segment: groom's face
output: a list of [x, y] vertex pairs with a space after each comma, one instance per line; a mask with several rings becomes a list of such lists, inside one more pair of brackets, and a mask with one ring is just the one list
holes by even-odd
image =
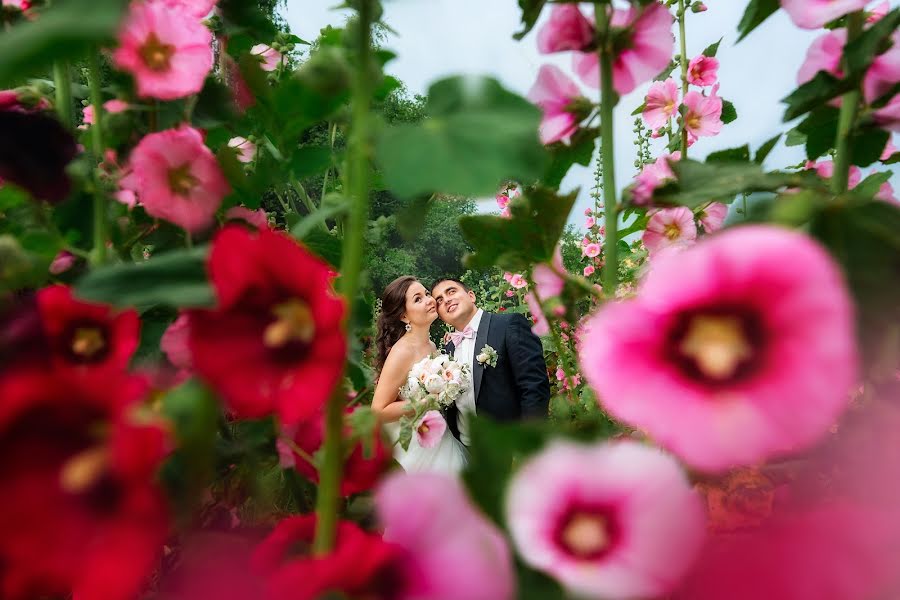
[[477, 310], [474, 293], [467, 290], [455, 281], [447, 280], [437, 284], [432, 291], [432, 295], [437, 304], [438, 315], [443, 321], [457, 329], [464, 328], [471, 320]]

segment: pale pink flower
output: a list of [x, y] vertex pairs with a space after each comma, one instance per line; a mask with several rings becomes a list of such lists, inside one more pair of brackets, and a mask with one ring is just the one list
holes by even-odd
[[256, 153], [256, 146], [254, 143], [243, 137], [238, 136], [230, 139], [228, 143], [228, 147], [237, 149], [237, 157], [240, 162], [245, 163], [250, 163], [255, 159]]
[[657, 158], [656, 162], [645, 165], [640, 172], [635, 178], [635, 183], [632, 189], [633, 202], [638, 205], [648, 205], [652, 200], [652, 196], [655, 190], [667, 182], [676, 179], [669, 165], [669, 161], [680, 161], [681, 153], [677, 151], [671, 154], [664, 154]]
[[709, 57], [701, 54], [691, 59], [688, 67], [687, 78], [690, 84], [703, 87], [715, 84], [717, 80], [717, 71], [719, 67], [719, 61], [714, 57]]
[[[108, 113], [113, 114], [124, 112], [130, 108], [130, 104], [124, 101], [117, 99], [111, 99], [103, 104], [104, 111]], [[94, 124], [94, 112], [93, 105], [89, 104], [83, 108], [83, 125], [79, 128], [86, 128], [86, 126]]]
[[[673, 17], [667, 8], [659, 2], [653, 2], [642, 10], [632, 6], [626, 10], [614, 9], [611, 21], [613, 27], [619, 29], [627, 29], [631, 32], [623, 42], [622, 50], [617, 54], [613, 66], [613, 87], [618, 94], [623, 95], [632, 91], [639, 85], [651, 79], [670, 63], [674, 46], [674, 37], [671, 30], [673, 21]], [[597, 52], [575, 53], [573, 57], [573, 70], [585, 84], [595, 88], [599, 87], [599, 68]]]
[[831, 21], [846, 14], [863, 9], [870, 0], [781, 0], [781, 6], [788, 13], [794, 24], [803, 29], [817, 29]]
[[495, 198], [497, 204], [500, 209], [505, 209], [508, 205], [511, 199], [505, 194], [498, 194]]
[[228, 209], [225, 213], [226, 220], [242, 220], [251, 225], [259, 229], [265, 229], [269, 227], [268, 215], [263, 208], [252, 210], [243, 206], [235, 206]]
[[873, 196], [877, 199], [887, 202], [897, 203], [898, 200], [894, 193], [894, 189], [890, 182], [884, 182], [880, 187], [878, 192]]
[[584, 247], [591, 243], [592, 241], [589, 237], [585, 236], [581, 241], [581, 246]]
[[386, 477], [375, 495], [376, 510], [386, 539], [407, 551], [403, 564], [408, 567], [406, 584], [397, 600], [427, 599], [432, 600], [511, 600], [515, 595], [515, 578], [511, 553], [502, 532], [473, 507], [458, 477], [433, 473], [397, 474]]
[[592, 23], [581, 12], [577, 4], [555, 4], [551, 10], [549, 19], [538, 33], [537, 44], [539, 52], [543, 54], [575, 50], [579, 51], [591, 46], [594, 41], [594, 29]]
[[513, 275], [511, 272], [505, 272], [503, 275], [503, 279], [508, 282], [512, 279]]
[[171, 100], [199, 93], [213, 64], [212, 35], [209, 29], [196, 18], [179, 9], [157, 0], [132, 5], [119, 34], [119, 46], [113, 54], [113, 62], [119, 68], [132, 74], [136, 82], [139, 96]]
[[500, 215], [501, 218], [511, 218], [511, 211], [509, 207], [507, 206], [501, 210]]
[[651, 257], [664, 248], [689, 244], [696, 240], [697, 232], [692, 211], [684, 206], [662, 209], [655, 212], [650, 218], [642, 238], [644, 244], [648, 250]]
[[591, 216], [593, 211], [589, 208], [586, 208], [584, 212], [584, 215], [587, 216]]
[[552, 266], [542, 263], [535, 265], [532, 271], [532, 276], [535, 286], [535, 291], [542, 300], [558, 296], [562, 293], [565, 284], [564, 279], [557, 273], [564, 273], [565, 269], [559, 247], [556, 246], [552, 260]]
[[893, 143], [891, 138], [889, 138], [885, 147], [882, 153], [879, 158], [881, 161], [885, 161], [889, 159], [892, 155], [898, 151], [897, 147], [895, 147]]
[[515, 291], [511, 290], [507, 290], [505, 293], [506, 297], [511, 298], [516, 296], [516, 295]]
[[585, 257], [592, 258], [597, 256], [600, 254], [601, 250], [600, 244], [593, 242], [588, 244], [583, 248], [582, 252]]
[[257, 44], [251, 48], [251, 55], [258, 57], [261, 62], [261, 66], [262, 70], [270, 72], [275, 70], [280, 66], [282, 59], [282, 54], [265, 44]]
[[893, 132], [900, 132], [900, 94], [896, 94], [886, 106], [873, 112], [873, 118], [879, 125]]
[[58, 253], [49, 266], [49, 272], [54, 275], [58, 275], [67, 271], [74, 265], [77, 259], [70, 251], [63, 250]]
[[589, 265], [583, 268], [583, 274], [585, 277], [589, 277], [594, 274], [595, 270], [595, 268], [593, 265]]
[[650, 85], [645, 101], [645, 107], [642, 113], [643, 118], [648, 127], [655, 130], [663, 126], [677, 113], [679, 102], [679, 92], [677, 83], [671, 78], [664, 81], [657, 81]]
[[713, 136], [719, 133], [723, 125], [721, 118], [723, 104], [721, 99], [717, 94], [717, 86], [714, 86], [710, 95], [706, 97], [697, 91], [689, 91], [684, 98], [684, 104], [687, 109], [684, 118], [684, 125], [690, 135], [696, 137]]
[[528, 99], [542, 109], [543, 116], [540, 126], [540, 140], [545, 145], [560, 141], [568, 143], [572, 136], [578, 129], [579, 119], [570, 109], [572, 103], [582, 97], [579, 88], [562, 70], [553, 65], [543, 65], [540, 69], [535, 83], [528, 93]]
[[590, 216], [586, 218], [585, 223], [585, 228], [590, 229], [594, 227], [596, 223], [596, 221], [594, 217]]
[[728, 213], [728, 206], [719, 202], [713, 202], [703, 210], [699, 216], [699, 220], [703, 227], [706, 233], [712, 233], [721, 229]]
[[808, 82], [821, 70], [841, 78], [840, 60], [846, 40], [846, 29], [836, 29], [823, 34], [814, 40], [807, 51], [806, 57], [797, 74], [797, 83], [802, 84]]
[[509, 282], [512, 287], [516, 289], [522, 289], [528, 285], [527, 281], [522, 274], [515, 274], [510, 278]]
[[[817, 162], [807, 161], [805, 168], [809, 170], [815, 170], [818, 175], [825, 179], [829, 179], [833, 176], [834, 168], [834, 163], [830, 160]], [[848, 188], [852, 189], [862, 181], [862, 173], [859, 166], [851, 165], [849, 170], [848, 179]]]
[[132, 152], [130, 161], [136, 181], [137, 194], [148, 215], [170, 221], [191, 232], [198, 231], [210, 225], [214, 215], [230, 188], [213, 154], [205, 144], [199, 131], [188, 126], [149, 134], [142, 139]]
[[189, 371], [193, 369], [193, 364], [192, 357], [188, 342], [190, 333], [190, 321], [187, 313], [181, 312], [174, 322], [167, 327], [160, 339], [160, 348], [171, 364], [179, 369]]
[[586, 598], [641, 598], [662, 597], [679, 583], [697, 556], [704, 538], [704, 515], [701, 500], [674, 459], [657, 449], [634, 441], [624, 440], [583, 445], [565, 441], [555, 441], [524, 463], [513, 477], [506, 493], [505, 516], [516, 549], [526, 564], [553, 577], [575, 596]]
[[606, 305], [585, 323], [579, 350], [582, 372], [610, 414], [640, 429], [694, 467], [707, 471], [721, 471], [737, 465], [753, 464], [812, 445], [832, 425], [850, 400], [848, 392], [855, 381], [857, 358], [853, 304], [844, 285], [842, 273], [824, 249], [803, 234], [774, 226], [752, 225], [729, 229], [708, 237], [682, 252], [660, 256], [646, 275], [636, 298]]
[[210, 13], [215, 5], [217, 0], [162, 0], [164, 4], [173, 8], [182, 10], [191, 16], [198, 18], [204, 18]]
[[138, 187], [138, 183], [133, 171], [129, 165], [122, 173], [118, 183], [120, 188], [112, 195], [116, 200], [125, 205], [130, 209], [134, 208], [138, 202], [137, 193]]
[[416, 439], [419, 445], [424, 448], [433, 448], [440, 442], [447, 428], [447, 424], [440, 412], [433, 410], [425, 413], [417, 425], [415, 431]]
[[867, 24], [874, 24], [882, 18], [889, 12], [890, 8], [889, 0], [885, 0], [867, 12], [866, 21]]

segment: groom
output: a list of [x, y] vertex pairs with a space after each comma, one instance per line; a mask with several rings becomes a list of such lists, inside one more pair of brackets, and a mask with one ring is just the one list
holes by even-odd
[[[527, 418], [546, 418], [548, 413], [550, 386], [541, 343], [525, 317], [519, 313], [499, 314], [485, 312], [476, 305], [475, 294], [456, 279], [442, 279], [433, 286], [432, 295], [436, 302], [439, 317], [446, 323], [454, 327], [444, 351], [460, 362], [470, 364], [472, 368], [472, 379], [468, 388], [447, 411], [447, 421], [451, 431], [466, 446], [470, 446], [469, 418], [471, 414], [486, 415], [498, 421], [509, 421]], [[493, 358], [485, 360], [486, 345], [496, 351], [496, 364]]]

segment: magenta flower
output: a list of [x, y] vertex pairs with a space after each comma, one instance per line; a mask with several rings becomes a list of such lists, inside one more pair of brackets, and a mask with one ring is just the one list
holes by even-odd
[[174, 6], [160, 0], [152, 0], [132, 5], [119, 34], [119, 47], [113, 54], [113, 61], [116, 66], [134, 76], [139, 96], [171, 100], [198, 93], [202, 89], [206, 77], [213, 65], [212, 35], [209, 29], [195, 17]]
[[505, 194], [498, 194], [495, 198], [497, 204], [500, 209], [506, 209], [510, 201], [510, 197]]
[[692, 211], [684, 206], [658, 210], [651, 216], [642, 237], [642, 241], [648, 250], [651, 257], [666, 248], [688, 245], [696, 240], [697, 232]]
[[525, 462], [512, 479], [507, 490], [505, 512], [509, 530], [518, 553], [527, 564], [552, 576], [576, 596], [587, 598], [646, 598], [662, 596], [677, 585], [697, 555], [704, 537], [704, 515], [701, 501], [674, 459], [657, 449], [632, 441], [606, 442], [587, 445], [556, 441]]
[[594, 227], [596, 222], [594, 216], [590, 216], [585, 219], [585, 228], [590, 229]]
[[755, 463], [813, 444], [834, 422], [849, 400], [848, 391], [855, 380], [857, 358], [852, 305], [840, 271], [824, 249], [802, 234], [772, 226], [744, 226], [720, 232], [679, 253], [660, 256], [647, 275], [636, 299], [606, 305], [585, 323], [579, 354], [583, 373], [610, 414], [641, 429], [695, 468], [711, 471]]
[[[818, 175], [825, 179], [829, 179], [833, 176], [834, 168], [834, 163], [830, 160], [817, 162], [807, 161], [805, 168], [809, 170], [815, 170]], [[848, 188], [852, 189], [862, 181], [862, 173], [859, 167], [851, 165], [849, 170], [848, 179]]]
[[807, 51], [806, 57], [797, 74], [797, 83], [802, 84], [808, 82], [821, 70], [841, 78], [840, 61], [846, 40], [846, 29], [837, 29], [826, 33], [815, 39]]
[[230, 139], [228, 143], [228, 147], [233, 148], [237, 150], [237, 157], [240, 162], [245, 163], [250, 163], [255, 159], [256, 153], [256, 146], [254, 143], [243, 137], [238, 136]]
[[874, 198], [887, 202], [898, 203], [900, 200], [895, 196], [894, 189], [890, 182], [885, 181], [880, 187], [879, 190], [875, 195]]
[[632, 189], [633, 202], [638, 205], [646, 205], [651, 203], [654, 191], [668, 181], [676, 179], [669, 165], [669, 161], [680, 161], [681, 153], [677, 151], [671, 154], [664, 154], [657, 158], [656, 162], [645, 165], [640, 172], [635, 178], [635, 183]]
[[885, 161], [889, 159], [892, 155], [898, 151], [897, 147], [895, 147], [893, 143], [891, 138], [889, 138], [882, 153], [879, 158], [881, 161]]
[[552, 266], [542, 263], [535, 265], [532, 271], [532, 279], [535, 284], [535, 291], [542, 300], [558, 296], [562, 293], [565, 283], [562, 277], [557, 273], [565, 273], [565, 269], [559, 247], [556, 246], [552, 260]]
[[260, 208], [255, 210], [252, 210], [244, 206], [235, 206], [228, 209], [225, 213], [225, 220], [241, 220], [258, 229], [267, 229], [269, 226], [268, 216], [264, 209]]
[[[651, 79], [670, 63], [674, 46], [674, 37], [671, 32], [673, 17], [666, 7], [658, 2], [653, 2], [641, 11], [633, 6], [627, 10], [614, 10], [611, 21], [612, 26], [617, 29], [627, 29], [631, 35], [623, 43], [623, 48], [616, 56], [613, 66], [613, 87], [618, 94], [623, 95], [632, 91], [639, 85]], [[585, 84], [595, 88], [599, 87], [599, 68], [597, 52], [577, 53], [573, 56], [573, 70]]]
[[63, 250], [58, 253], [49, 266], [49, 274], [58, 275], [67, 271], [74, 265], [77, 259], [70, 251]]
[[655, 82], [650, 86], [645, 102], [645, 107], [642, 113], [643, 118], [648, 127], [655, 130], [663, 126], [677, 113], [679, 102], [679, 95], [678, 84], [670, 78], [664, 81]]
[[722, 228], [725, 219], [728, 213], [728, 208], [725, 204], [717, 202], [712, 202], [699, 214], [699, 219], [706, 233], [712, 233]]
[[210, 225], [214, 215], [230, 188], [212, 152], [207, 148], [199, 131], [188, 126], [149, 134], [142, 139], [132, 152], [130, 161], [136, 181], [137, 194], [146, 212], [152, 216], [170, 221], [191, 232], [198, 231]]
[[715, 84], [717, 80], [717, 72], [719, 65], [719, 61], [714, 57], [709, 57], [702, 54], [690, 60], [687, 75], [687, 79], [690, 84], [703, 87]]
[[817, 29], [831, 21], [846, 14], [863, 9], [870, 0], [781, 0], [782, 7], [798, 27], [806, 29]]
[[717, 86], [713, 86], [710, 96], [705, 96], [697, 91], [689, 91], [684, 98], [684, 104], [687, 109], [684, 118], [684, 125], [690, 135], [696, 138], [706, 136], [714, 136], [719, 133], [723, 125], [721, 118], [723, 104], [721, 98], [717, 94]]
[[425, 413], [416, 427], [415, 431], [416, 439], [419, 445], [424, 448], [433, 448], [439, 443], [447, 428], [447, 423], [439, 411], [433, 410]]
[[577, 4], [558, 4], [553, 6], [549, 19], [539, 32], [537, 42], [539, 52], [543, 54], [575, 50], [580, 51], [590, 47], [594, 41], [594, 29], [592, 24], [581, 12]]
[[528, 99], [542, 109], [543, 117], [540, 126], [540, 140], [545, 145], [560, 141], [568, 143], [571, 137], [577, 130], [580, 119], [571, 108], [572, 104], [581, 98], [581, 93], [577, 85], [560, 69], [553, 65], [543, 65], [540, 69], [535, 83], [528, 93]]
[[595, 272], [595, 268], [593, 265], [589, 265], [583, 268], [583, 275], [586, 277], [590, 277]]
[[[121, 113], [129, 109], [131, 105], [126, 102], [118, 99], [111, 99], [103, 104], [104, 111], [111, 114]], [[92, 104], [84, 107], [82, 111], [83, 115], [83, 125], [79, 128], [85, 128], [89, 125], [93, 125], [94, 121], [94, 110]]]
[[582, 252], [585, 257], [592, 258], [597, 256], [600, 254], [601, 250], [600, 244], [592, 242], [583, 247]]
[[258, 57], [261, 61], [261, 67], [263, 71], [273, 72], [280, 66], [282, 59], [282, 54], [265, 44], [257, 44], [251, 48], [251, 55]]
[[415, 474], [395, 474], [386, 478], [374, 496], [377, 512], [384, 529], [384, 538], [405, 550], [406, 579], [404, 588], [397, 598], [403, 600], [427, 598], [431, 600], [512, 600], [515, 592], [515, 579], [511, 555], [503, 534], [473, 507], [458, 479], [446, 475], [419, 473]]
[[193, 367], [192, 355], [189, 347], [190, 325], [189, 315], [183, 311], [172, 324], [168, 326], [160, 339], [160, 348], [172, 365], [181, 370], [186, 371], [191, 371]]

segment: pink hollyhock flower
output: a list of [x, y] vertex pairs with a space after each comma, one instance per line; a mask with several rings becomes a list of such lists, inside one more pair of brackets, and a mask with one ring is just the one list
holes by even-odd
[[377, 513], [384, 528], [384, 539], [402, 548], [406, 552], [405, 569], [410, 575], [397, 598], [404, 600], [427, 598], [431, 600], [511, 600], [515, 595], [515, 580], [512, 557], [504, 537], [500, 530], [473, 507], [461, 483], [457, 478], [440, 474], [418, 473], [414, 474], [394, 474], [385, 479], [375, 496]]
[[49, 266], [49, 272], [54, 275], [58, 275], [67, 271], [74, 265], [77, 259], [73, 254], [65, 250], [58, 253]]
[[525, 462], [513, 477], [506, 492], [505, 516], [517, 552], [528, 565], [550, 575], [576, 596], [588, 598], [646, 598], [663, 596], [680, 582], [699, 551], [704, 537], [704, 515], [701, 500], [674, 459], [657, 449], [634, 441], [623, 440], [586, 445], [556, 441]]
[[659, 256], [635, 299], [606, 305], [585, 323], [580, 352], [582, 371], [611, 415], [641, 429], [697, 469], [719, 472], [736, 465], [752, 464], [810, 445], [828, 430], [849, 401], [848, 391], [855, 380], [857, 357], [852, 305], [840, 271], [824, 249], [802, 234], [776, 227], [759, 225], [734, 228], [709, 237], [679, 253]]
[[588, 244], [583, 248], [582, 252], [584, 256], [589, 258], [593, 258], [599, 255], [601, 251], [600, 244], [592, 242]]
[[190, 371], [193, 367], [192, 355], [189, 347], [190, 329], [190, 319], [187, 313], [182, 312], [173, 323], [170, 324], [164, 332], [160, 340], [160, 347], [162, 351], [166, 356], [171, 364], [181, 370]]
[[590, 47], [594, 41], [594, 29], [592, 23], [581, 12], [577, 4], [558, 4], [553, 6], [549, 19], [538, 33], [537, 45], [540, 53], [545, 54], [575, 50], [580, 51]]
[[890, 183], [891, 182], [884, 182], [880, 187], [878, 193], [875, 194], [875, 198], [886, 202], [890, 202], [897, 203], [898, 200], [894, 193], [894, 189]]
[[516, 293], [512, 290], [507, 290], [505, 293], [506, 297], [511, 298], [516, 296]]
[[650, 87], [645, 102], [645, 107], [642, 113], [643, 118], [648, 127], [655, 130], [663, 126], [677, 113], [679, 102], [679, 92], [677, 83], [671, 78], [664, 81], [653, 82]]
[[202, 19], [208, 15], [216, 4], [217, 0], [161, 0], [164, 4], [172, 8], [182, 10], [191, 16]]
[[564, 380], [566, 375], [564, 370], [560, 366], [556, 371], [555, 375], [557, 380], [559, 381], [563, 381]]
[[579, 88], [562, 70], [553, 65], [543, 65], [540, 69], [535, 83], [528, 93], [528, 99], [542, 109], [543, 116], [540, 126], [540, 140], [545, 145], [560, 141], [568, 143], [572, 135], [577, 131], [580, 120], [576, 114], [570, 110], [571, 104], [582, 97]]
[[885, 147], [882, 153], [879, 158], [881, 161], [885, 161], [889, 159], [892, 155], [899, 150], [893, 145], [892, 139], [889, 138]]
[[866, 21], [867, 24], [874, 24], [882, 18], [889, 12], [890, 8], [889, 0], [885, 0], [867, 12]]
[[687, 79], [690, 84], [703, 87], [715, 84], [717, 80], [717, 72], [719, 65], [719, 61], [714, 57], [709, 57], [702, 54], [690, 60], [687, 76]]
[[678, 151], [671, 154], [664, 154], [657, 158], [656, 162], [645, 165], [635, 179], [635, 183], [632, 192], [633, 202], [638, 205], [645, 205], [650, 204], [654, 191], [668, 181], [676, 179], [669, 165], [669, 161], [679, 161], [682, 154]]
[[[130, 104], [118, 99], [111, 99], [103, 104], [104, 111], [108, 113], [113, 114], [124, 112], [130, 108]], [[86, 126], [94, 124], [94, 110], [92, 104], [84, 107], [82, 111], [83, 115], [83, 125], [79, 128], [86, 128]]]
[[595, 268], [593, 265], [589, 265], [583, 268], [583, 274], [585, 277], [589, 277], [594, 274], [595, 270]]
[[696, 240], [697, 232], [692, 211], [684, 206], [657, 210], [650, 218], [641, 240], [647, 248], [651, 257], [666, 248], [691, 244]]
[[524, 297], [533, 321], [532, 332], [538, 336], [544, 336], [549, 335], [550, 331], [549, 324], [544, 315], [540, 304], [532, 293], [528, 293]]
[[416, 427], [415, 433], [418, 444], [424, 448], [433, 448], [440, 442], [447, 428], [447, 424], [440, 412], [433, 410], [425, 413]]
[[153, 216], [170, 221], [191, 232], [198, 231], [210, 225], [214, 215], [230, 188], [213, 154], [205, 144], [199, 131], [188, 126], [149, 134], [142, 139], [132, 152], [130, 161], [136, 180], [137, 193], [147, 213]]
[[878, 124], [887, 129], [894, 132], [900, 132], [900, 94], [894, 96], [886, 106], [873, 112], [873, 118]]
[[781, 0], [781, 6], [788, 13], [794, 24], [803, 29], [817, 29], [831, 21], [846, 14], [863, 9], [870, 0]]
[[495, 198], [497, 204], [500, 209], [505, 209], [508, 205], [511, 199], [505, 194], [498, 194]]
[[265, 44], [257, 44], [251, 48], [251, 55], [255, 56], [260, 58], [262, 70], [270, 72], [275, 70], [280, 66], [282, 59], [282, 54]]
[[590, 229], [594, 227], [596, 223], [596, 219], [592, 216], [590, 216], [585, 219], [585, 228]]
[[535, 286], [535, 291], [542, 300], [558, 296], [562, 293], [565, 283], [562, 277], [557, 273], [564, 273], [565, 269], [559, 247], [556, 247], [552, 260], [552, 266], [542, 263], [535, 265], [532, 271], [532, 276]]
[[513, 276], [513, 274], [509, 272], [505, 272], [503, 275], [503, 278], [507, 283], [508, 281], [509, 283]]
[[590, 216], [592, 215], [592, 211], [590, 208], [586, 208], [584, 212], [585, 217], [586, 216]]
[[516, 289], [521, 289], [527, 286], [527, 280], [520, 274], [515, 274], [510, 278], [509, 282], [512, 287]]
[[242, 220], [256, 228], [261, 229], [267, 229], [269, 226], [268, 216], [264, 209], [251, 210], [243, 206], [236, 206], [226, 210], [225, 217], [226, 220]]
[[228, 147], [233, 148], [237, 150], [237, 157], [240, 162], [245, 163], [250, 163], [255, 159], [256, 153], [256, 146], [254, 143], [243, 137], [238, 136], [230, 139], [228, 143]]
[[807, 51], [806, 57], [797, 74], [797, 83], [802, 84], [808, 82], [820, 71], [825, 71], [837, 77], [841, 77], [840, 61], [846, 40], [846, 29], [837, 29], [826, 33], [815, 39]]
[[716, 95], [718, 86], [714, 86], [710, 96], [705, 96], [696, 91], [689, 91], [684, 98], [684, 104], [687, 109], [684, 119], [685, 127], [690, 135], [696, 138], [706, 136], [713, 136], [719, 133], [723, 125], [721, 118], [723, 104], [721, 98]]
[[502, 218], [511, 218], [511, 211], [509, 207], [507, 206], [507, 207], [502, 209], [499, 216]]
[[[616, 56], [613, 66], [613, 87], [618, 94], [623, 95], [632, 91], [639, 85], [651, 79], [670, 63], [674, 46], [674, 37], [671, 32], [673, 17], [667, 8], [659, 2], [653, 2], [642, 10], [633, 6], [627, 10], [614, 10], [611, 21], [613, 28], [629, 30], [628, 39], [623, 40], [623, 48]], [[599, 87], [599, 71], [598, 56], [594, 51], [589, 53], [576, 53], [573, 58], [573, 70], [585, 84], [595, 88]]]
[[728, 213], [728, 208], [725, 204], [717, 202], [713, 202], [703, 210], [699, 216], [699, 220], [703, 227], [706, 233], [712, 233], [722, 228], [725, 219]]
[[119, 48], [112, 54], [115, 66], [134, 75], [139, 96], [171, 100], [198, 93], [202, 89], [206, 77], [213, 65], [212, 35], [209, 29], [195, 17], [162, 1], [152, 0], [132, 5], [119, 34]]
[[[834, 163], [830, 160], [817, 162], [807, 161], [805, 168], [808, 170], [815, 170], [818, 175], [825, 179], [829, 179], [833, 176], [834, 168]], [[848, 177], [848, 188], [852, 189], [862, 181], [862, 173], [859, 167], [851, 164]]]

